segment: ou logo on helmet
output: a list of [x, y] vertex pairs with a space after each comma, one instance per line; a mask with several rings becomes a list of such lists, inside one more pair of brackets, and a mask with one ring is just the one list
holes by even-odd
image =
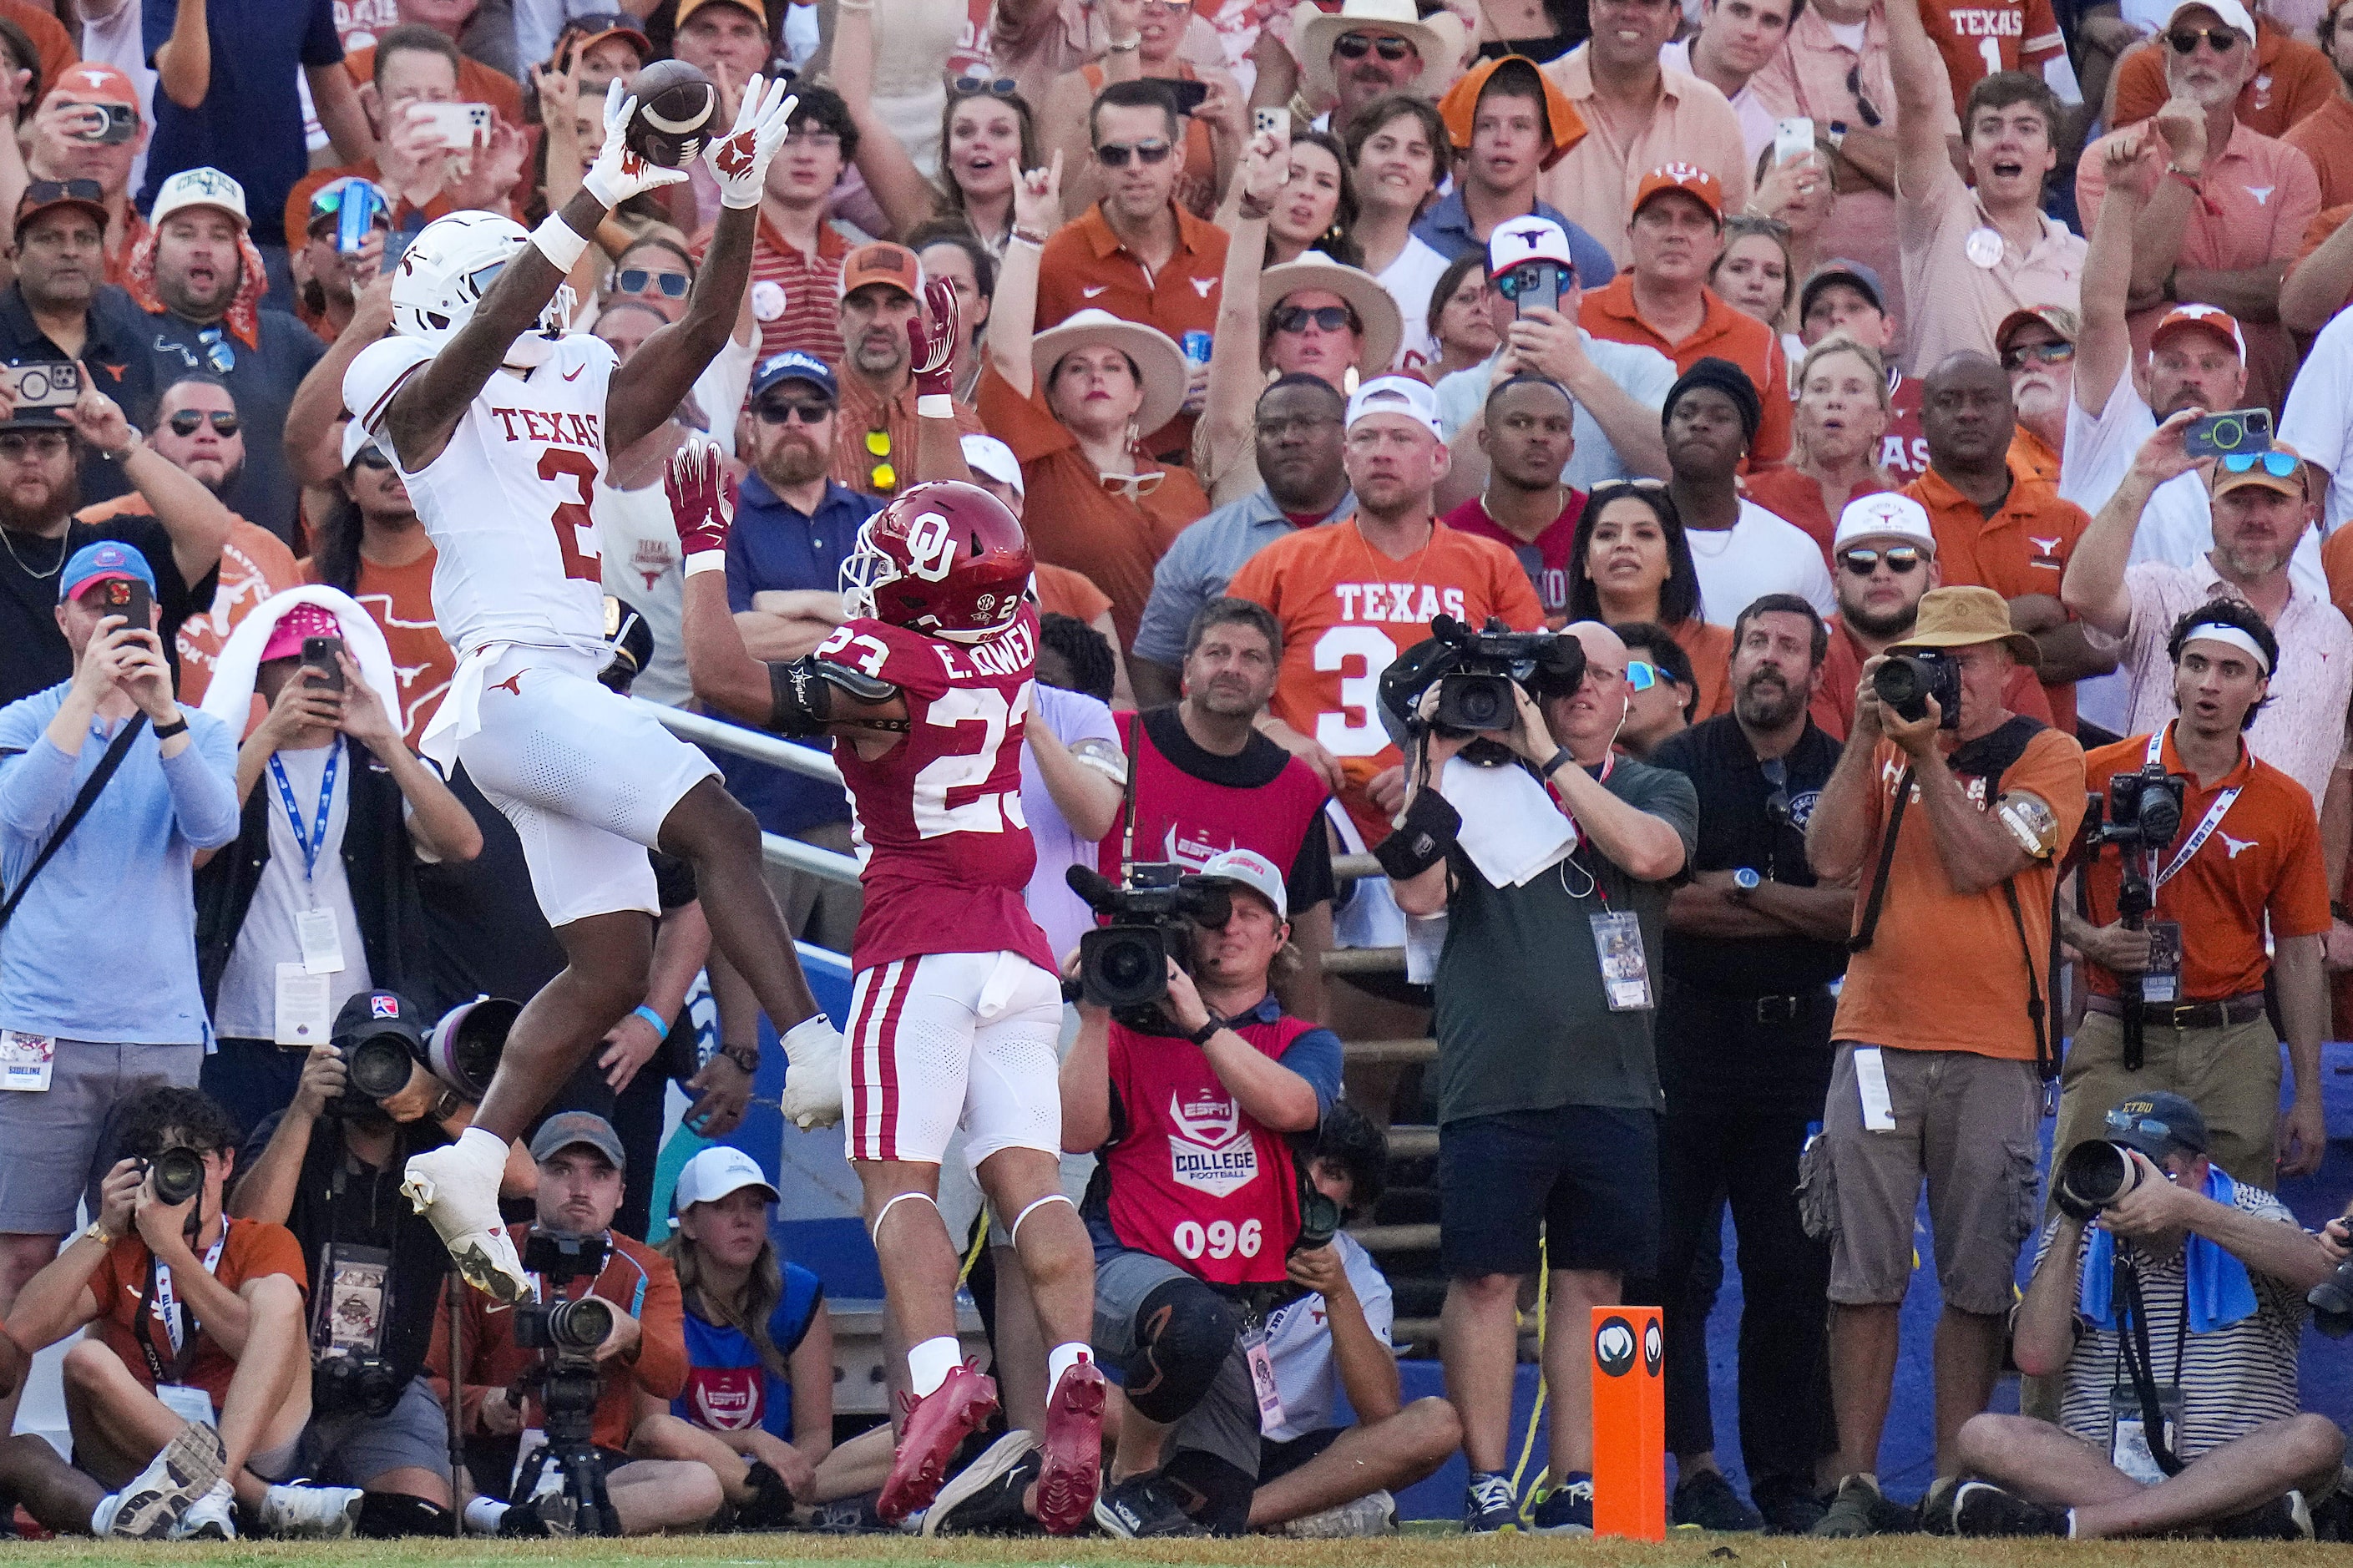
[[906, 543], [912, 573], [922, 580], [936, 584], [945, 579], [952, 567], [956, 547], [945, 515], [934, 510], [920, 514], [907, 531]]
[[1626, 1375], [1632, 1370], [1637, 1353], [1637, 1339], [1631, 1324], [1622, 1316], [1612, 1315], [1603, 1321], [1595, 1332], [1594, 1351], [1597, 1365], [1604, 1374], [1614, 1378]]

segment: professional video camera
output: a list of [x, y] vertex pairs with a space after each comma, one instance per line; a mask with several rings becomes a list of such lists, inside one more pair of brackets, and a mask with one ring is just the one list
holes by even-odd
[[[599, 1298], [590, 1297], [519, 1304], [513, 1310], [513, 1332], [518, 1347], [541, 1352], [539, 1363], [524, 1378], [538, 1388], [547, 1444], [541, 1461], [559, 1466], [584, 1533], [620, 1534], [618, 1521], [610, 1505], [602, 1463], [593, 1441], [593, 1423], [603, 1379], [594, 1353], [611, 1333], [617, 1309]], [[580, 1236], [533, 1228], [527, 1237], [522, 1262], [540, 1279], [544, 1295], [557, 1299], [573, 1280], [596, 1278], [604, 1268], [607, 1245], [602, 1236]], [[528, 1485], [518, 1489], [517, 1498], [531, 1494]]]
[[1927, 714], [1926, 700], [1933, 696], [1939, 708], [1939, 729], [1957, 730], [1960, 721], [1960, 667], [1951, 655], [1933, 648], [1889, 655], [1873, 674], [1873, 689], [1880, 700], [1904, 719], [1916, 722]]
[[1491, 617], [1484, 631], [1441, 614], [1430, 620], [1431, 637], [1409, 648], [1388, 667], [1379, 682], [1379, 699], [1393, 732], [1410, 731], [1420, 723], [1419, 706], [1424, 692], [1436, 686], [1439, 697], [1429, 727], [1443, 735], [1481, 737], [1461, 753], [1468, 760], [1490, 767], [1508, 760], [1509, 751], [1488, 736], [1512, 730], [1516, 721], [1515, 685], [1539, 700], [1573, 693], [1584, 679], [1585, 654], [1577, 638], [1548, 631], [1513, 633], [1501, 619]]
[[1066, 870], [1066, 884], [1110, 923], [1084, 932], [1081, 942], [1080, 994], [1088, 1003], [1108, 1008], [1120, 1022], [1140, 1033], [1170, 1036], [1179, 1033], [1158, 1005], [1166, 994], [1166, 964], [1171, 958], [1190, 973], [1193, 929], [1222, 927], [1231, 916], [1231, 895], [1227, 888], [1170, 863], [1131, 865], [1123, 885], [1085, 866], [1073, 865]]

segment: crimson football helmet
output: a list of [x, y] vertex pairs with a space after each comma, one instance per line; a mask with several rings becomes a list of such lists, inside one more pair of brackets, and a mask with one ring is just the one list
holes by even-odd
[[1033, 573], [1033, 555], [1021, 524], [1000, 500], [975, 485], [947, 480], [915, 485], [862, 523], [854, 550], [839, 569], [849, 613], [957, 642], [976, 642], [1003, 630], [1016, 616]]

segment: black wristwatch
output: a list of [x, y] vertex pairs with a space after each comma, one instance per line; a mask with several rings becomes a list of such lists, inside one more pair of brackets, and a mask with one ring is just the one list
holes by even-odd
[[1568, 749], [1564, 746], [1556, 749], [1542, 766], [1539, 771], [1542, 776], [1548, 780], [1563, 766], [1575, 761]]
[[719, 1048], [717, 1054], [728, 1060], [748, 1077], [755, 1077], [759, 1067], [759, 1054], [756, 1047], [740, 1044], [723, 1044]]
[[1224, 1021], [1212, 1013], [1206, 1023], [1198, 1029], [1187, 1037], [1189, 1042], [1198, 1047], [1205, 1047], [1211, 1037], [1227, 1026]]
[[153, 726], [152, 733], [160, 741], [185, 732], [189, 728], [189, 723], [185, 714], [180, 714], [167, 723]]

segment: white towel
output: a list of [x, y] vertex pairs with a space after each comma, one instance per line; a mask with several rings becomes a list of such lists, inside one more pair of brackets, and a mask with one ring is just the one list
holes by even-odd
[[259, 605], [240, 622], [222, 647], [201, 710], [243, 735], [251, 710], [260, 657], [280, 620], [296, 605], [309, 604], [330, 611], [338, 621], [345, 645], [397, 729], [403, 710], [392, 659], [383, 633], [368, 612], [353, 598], [332, 586], [307, 585], [285, 590]]
[[1543, 784], [1520, 765], [1481, 767], [1457, 756], [1449, 760], [1440, 777], [1440, 793], [1463, 821], [1457, 841], [1484, 879], [1494, 887], [1521, 886], [1566, 858], [1577, 844], [1577, 827]]

